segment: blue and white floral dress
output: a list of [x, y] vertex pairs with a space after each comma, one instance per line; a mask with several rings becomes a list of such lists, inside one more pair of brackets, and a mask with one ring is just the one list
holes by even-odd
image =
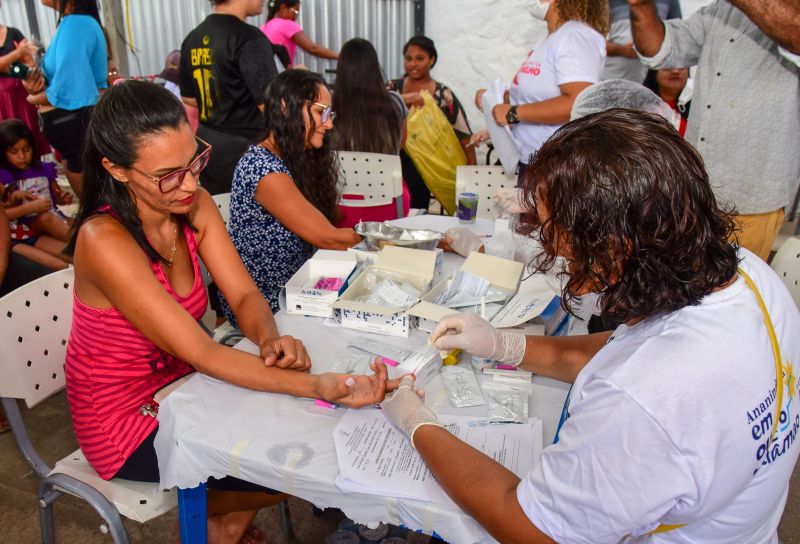
[[[281, 159], [262, 146], [251, 145], [238, 163], [233, 177], [228, 228], [232, 241], [254, 281], [268, 302], [273, 312], [279, 311], [278, 298], [281, 289], [312, 254], [314, 248], [283, 225], [256, 201], [255, 194], [259, 181], [270, 173], [285, 173], [291, 177], [291, 173]], [[225, 316], [236, 326], [235, 316], [221, 292], [220, 300]]]

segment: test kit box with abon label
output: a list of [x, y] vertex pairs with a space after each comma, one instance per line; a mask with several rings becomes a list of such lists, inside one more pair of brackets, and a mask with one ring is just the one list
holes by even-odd
[[347, 288], [349, 279], [355, 270], [357, 265], [356, 256], [346, 251], [318, 250], [293, 276], [285, 286], [286, 300], [286, 311], [290, 314], [318, 317], [332, 317], [334, 313], [332, 305]]
[[[338, 311], [339, 319], [343, 327], [347, 328], [403, 337], [408, 337], [412, 326], [407, 307], [403, 307], [405, 295], [396, 287], [402, 283], [411, 287], [423, 294], [430, 288], [433, 278], [437, 255], [434, 251], [404, 248], [393, 246], [386, 246], [379, 252], [373, 265], [367, 267], [352, 281], [347, 289], [332, 306]], [[386, 288], [388, 278], [390, 292], [380, 293], [384, 303], [367, 302], [363, 300], [375, 294], [376, 285], [372, 285], [375, 277], [381, 278], [382, 283], [377, 289]], [[385, 302], [396, 296], [397, 303], [393, 305]]]

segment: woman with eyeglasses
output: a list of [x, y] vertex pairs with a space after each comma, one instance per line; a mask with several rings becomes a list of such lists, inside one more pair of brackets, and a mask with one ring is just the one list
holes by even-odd
[[[103, 479], [117, 477], [140, 481], [160, 480], [153, 441], [159, 424], [153, 415], [153, 393], [194, 370], [246, 388], [318, 398], [354, 407], [382, 400], [388, 384], [384, 365], [376, 364], [373, 377], [309, 373], [310, 361], [302, 342], [290, 336], [281, 336], [269, 307], [249, 276], [227, 234], [221, 217], [210, 195], [196, 183], [212, 152], [208, 144], [194, 137], [181, 103], [164, 87], [141, 81], [128, 81], [110, 88], [98, 102], [87, 132], [85, 184], [68, 253], [74, 255], [75, 279], [73, 322], [67, 350], [65, 376], [74, 430], [85, 457]], [[276, 502], [267, 489], [231, 478], [208, 482], [209, 542], [239, 542], [259, 507]], [[261, 348], [259, 357], [215, 343], [198, 324], [208, 305], [199, 263], [200, 257], [225, 297], [243, 333]]]
[[273, 44], [284, 47], [288, 53], [290, 63], [287, 68], [294, 67], [297, 45], [307, 53], [320, 58], [334, 60], [338, 60], [338, 53], [327, 48], [315, 42], [305, 34], [302, 28], [296, 21], [299, 15], [301, 0], [270, 0], [269, 5], [267, 21], [260, 27], [262, 31]]
[[[228, 226], [232, 240], [251, 276], [274, 312], [279, 309], [278, 296], [281, 289], [317, 248], [344, 250], [361, 240], [352, 228], [337, 228], [339, 191], [338, 166], [330, 135], [335, 114], [332, 110], [330, 93], [320, 75], [304, 70], [290, 70], [280, 74], [267, 88], [264, 104], [265, 139], [257, 145], [252, 145], [239, 162], [233, 178], [230, 206], [231, 218]], [[220, 298], [224, 312], [234, 326], [239, 325], [228, 296], [223, 293]]]

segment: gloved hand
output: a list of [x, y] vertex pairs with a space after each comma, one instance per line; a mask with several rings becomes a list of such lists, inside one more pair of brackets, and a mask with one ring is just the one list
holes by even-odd
[[467, 312], [444, 317], [431, 334], [431, 342], [443, 353], [457, 348], [477, 356], [517, 366], [522, 362], [526, 346], [526, 340], [524, 334], [498, 330], [476, 314]]
[[470, 230], [464, 227], [452, 227], [445, 232], [444, 242], [455, 252], [465, 257], [472, 252], [477, 252], [485, 244], [482, 240]]
[[406, 375], [401, 381], [399, 386], [392, 396], [386, 398], [381, 404], [382, 411], [393, 424], [406, 434], [413, 446], [413, 434], [420, 427], [424, 425], [432, 425], [441, 426], [433, 413], [425, 407], [422, 390], [416, 387], [413, 375]]
[[516, 188], [504, 188], [502, 189], [498, 189], [492, 196], [495, 206], [500, 210], [512, 214], [518, 214], [523, 212], [525, 208], [523, 204], [523, 196], [522, 189]]

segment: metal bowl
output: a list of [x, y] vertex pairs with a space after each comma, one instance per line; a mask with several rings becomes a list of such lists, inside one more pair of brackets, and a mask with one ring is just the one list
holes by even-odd
[[360, 222], [354, 228], [356, 233], [364, 237], [368, 246], [372, 249], [378, 250], [387, 245], [391, 245], [432, 251], [443, 237], [443, 233], [424, 229], [407, 229], [390, 225], [380, 222]]

